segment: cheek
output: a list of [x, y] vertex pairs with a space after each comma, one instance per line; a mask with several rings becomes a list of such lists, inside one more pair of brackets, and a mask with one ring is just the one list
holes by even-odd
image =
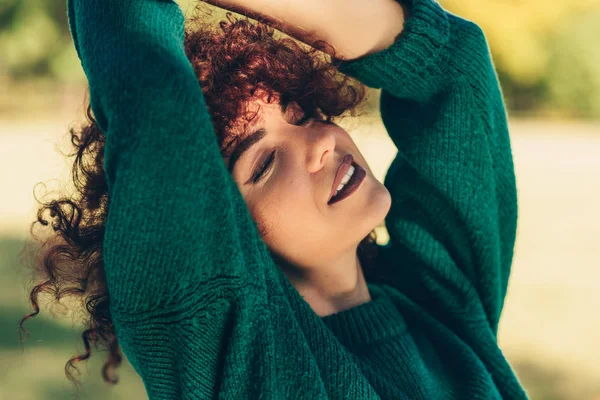
[[292, 238], [298, 239], [298, 235], [306, 230], [306, 225], [313, 226], [320, 226], [321, 222], [318, 216], [318, 210], [314, 204], [311, 183], [293, 174], [297, 172], [287, 164], [288, 168], [280, 170], [278, 175], [261, 188], [262, 193], [258, 193], [249, 208], [251, 216], [257, 225], [258, 231], [267, 245], [277, 248], [286, 243]]
[[261, 237], [267, 244], [271, 241], [273, 236], [277, 236], [275, 233], [276, 228], [279, 224], [278, 221], [278, 213], [274, 206], [273, 202], [262, 200], [259, 205], [256, 205], [250, 209], [250, 213], [253, 220], [256, 222], [258, 231]]
[[290, 210], [296, 210], [300, 212], [303, 208], [296, 204], [292, 204], [290, 200], [294, 198], [294, 193], [297, 197], [297, 192], [293, 185], [287, 185], [280, 182], [277, 185], [277, 192], [268, 192], [268, 195], [264, 196], [253, 205], [249, 209], [252, 219], [256, 222], [259, 234], [268, 245], [277, 247], [279, 242], [291, 234], [290, 230], [302, 222], [295, 220], [296, 216]]
[[264, 239], [269, 235], [272, 230], [271, 225], [266, 217], [266, 214], [263, 208], [255, 206], [249, 209], [252, 219], [256, 222], [258, 231], [261, 237]]

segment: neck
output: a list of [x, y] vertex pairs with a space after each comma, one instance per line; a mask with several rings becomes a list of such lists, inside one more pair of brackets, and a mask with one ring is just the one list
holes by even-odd
[[304, 299], [318, 315], [322, 317], [336, 313], [370, 301], [371, 299], [358, 256], [355, 251], [345, 258], [322, 268], [315, 268], [307, 271], [289, 267], [282, 269], [292, 284]]

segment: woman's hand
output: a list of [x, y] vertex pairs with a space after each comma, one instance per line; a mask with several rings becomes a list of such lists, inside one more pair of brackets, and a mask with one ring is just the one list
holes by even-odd
[[313, 47], [317, 41], [322, 40], [328, 43], [335, 49], [337, 58], [347, 60], [354, 59], [383, 50], [391, 45], [402, 30], [407, 10], [398, 0], [234, 0], [202, 0], [209, 4], [241, 14], [265, 23]]

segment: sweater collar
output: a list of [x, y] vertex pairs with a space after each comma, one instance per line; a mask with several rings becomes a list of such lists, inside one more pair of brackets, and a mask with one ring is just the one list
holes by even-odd
[[402, 334], [406, 331], [406, 325], [404, 319], [397, 309], [392, 300], [381, 286], [377, 284], [367, 283], [372, 300], [371, 301], [334, 314], [322, 317], [322, 321], [334, 334], [342, 344], [349, 348], [356, 347], [363, 347], [372, 343], [396, 337]]
[[[362, 348], [377, 341], [389, 339], [400, 336], [407, 331], [406, 323], [387, 291], [396, 289], [384, 284], [367, 282], [371, 297], [371, 301], [334, 314], [322, 317], [316, 314], [280, 269], [274, 265], [273, 269], [267, 270], [276, 275], [276, 279], [281, 285], [268, 285], [270, 289], [276, 292], [280, 289], [290, 307], [293, 317], [298, 323], [306, 338], [313, 344], [335, 337], [340, 344], [349, 349], [355, 347]], [[275, 292], [269, 296], [278, 296]]]

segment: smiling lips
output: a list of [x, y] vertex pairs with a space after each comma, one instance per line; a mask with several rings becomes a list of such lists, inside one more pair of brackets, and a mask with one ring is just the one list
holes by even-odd
[[333, 197], [336, 192], [337, 188], [341, 182], [341, 181], [352, 165], [353, 159], [352, 155], [349, 154], [344, 157], [342, 162], [338, 168], [336, 175], [334, 179], [329, 197], [329, 201]]
[[[344, 158], [337, 171], [331, 190], [328, 203], [330, 205], [335, 203], [347, 197], [353, 193], [363, 181], [366, 175], [366, 171], [354, 162], [352, 155], [348, 154]], [[354, 168], [354, 172], [349, 180], [345, 184], [338, 194], [336, 194], [338, 188], [342, 180], [352, 165]]]

